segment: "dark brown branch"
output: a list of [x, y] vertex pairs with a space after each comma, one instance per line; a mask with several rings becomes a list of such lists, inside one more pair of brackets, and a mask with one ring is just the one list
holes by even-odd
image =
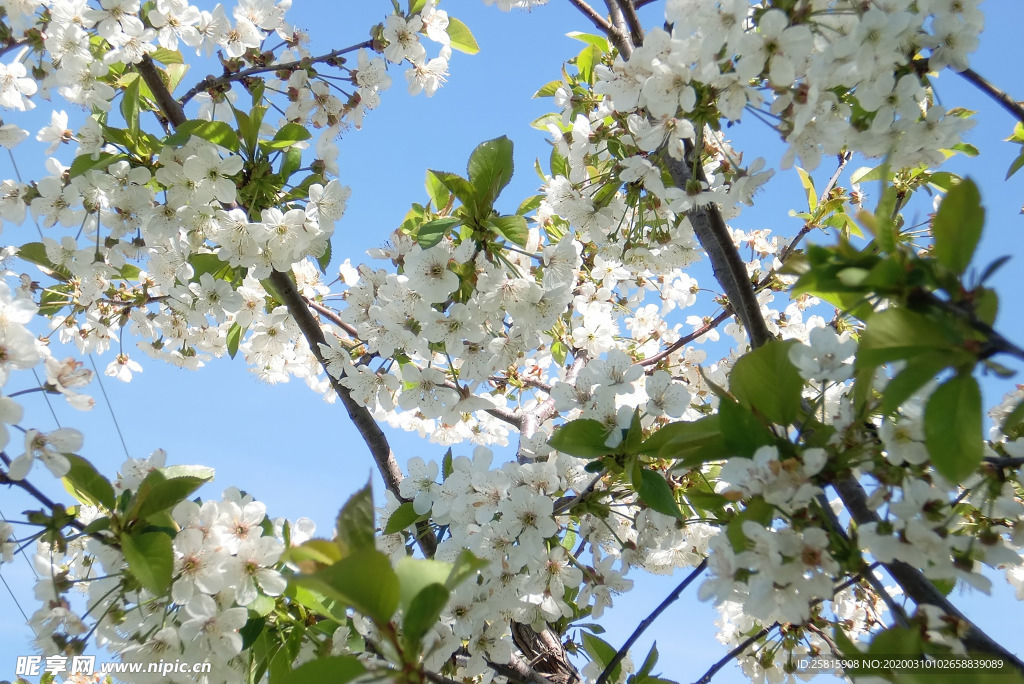
[[576, 495], [572, 497], [563, 497], [556, 501], [552, 511], [555, 516], [570, 510], [585, 497], [594, 491], [597, 484], [603, 479], [605, 473], [602, 469], [602, 472], [598, 473], [586, 487]]
[[[59, 505], [26, 480], [17, 480], [10, 478], [6, 472], [0, 472], [0, 485], [4, 484], [17, 487], [21, 489], [52, 511], [55, 511]], [[67, 524], [79, 531], [85, 531], [85, 525], [74, 518]], [[4, 452], [0, 451], [0, 461], [9, 468], [11, 461], [10, 457]], [[92, 536], [106, 544], [109, 540], [97, 534], [93, 534]]]
[[[326, 344], [323, 332], [295, 285], [286, 273], [274, 270], [271, 274], [270, 279], [309, 345], [311, 351], [323, 368], [332, 387], [338, 395], [350, 418], [368, 447], [387, 488], [401, 501], [407, 501], [401, 495], [399, 489], [403, 476], [385, 435], [367, 408], [361, 405], [352, 397], [351, 392], [327, 371], [327, 363], [323, 356], [319, 344]], [[436, 549], [436, 538], [432, 530], [424, 523], [419, 523], [417, 539], [425, 557], [432, 557]]]
[[289, 62], [260, 67], [254, 67], [231, 74], [226, 74], [219, 77], [209, 76], [198, 83], [180, 98], [180, 103], [184, 105], [202, 91], [214, 89], [235, 81], [239, 81], [251, 76], [263, 73], [282, 71], [291, 71], [301, 68], [305, 68], [317, 63], [323, 63], [342, 55], [359, 49], [372, 47], [372, 41], [365, 41], [358, 44], [332, 51], [323, 55]]
[[[906, 595], [919, 605], [926, 604], [938, 607], [951, 617], [955, 618], [965, 629], [961, 640], [969, 653], [976, 654], [990, 654], [1004, 658], [1019, 671], [1024, 672], [1024, 663], [1001, 645], [986, 634], [957, 609], [919, 570], [902, 561], [881, 564], [893, 578], [899, 583]], [[866, 493], [861, 485], [852, 477], [847, 477], [833, 485], [852, 518], [858, 524], [866, 524], [879, 521], [877, 514], [868, 504]]]
[[508, 664], [503, 664], [487, 661], [488, 666], [497, 673], [515, 684], [554, 684], [553, 682], [542, 675], [532, 668], [514, 653], [512, 658]]
[[708, 684], [717, 672], [757, 641], [764, 637], [773, 629], [778, 626], [778, 622], [768, 627], [749, 637], [734, 648], [727, 654], [708, 669], [705, 673], [695, 684]]
[[605, 4], [608, 9], [611, 29], [607, 34], [609, 38], [616, 46], [624, 59], [628, 60], [632, 53], [634, 47], [625, 18], [617, 0], [605, 0]]
[[[534, 410], [523, 412], [519, 428], [521, 434], [520, 445], [523, 438], [530, 438], [543, 423], [554, 416], [556, 412], [554, 398], [550, 397], [533, 409]], [[572, 384], [588, 361], [588, 357], [585, 351], [575, 351], [576, 355], [570, 367], [566, 372], [564, 382]], [[525, 462], [526, 458], [521, 448], [517, 454], [517, 459], [520, 463]]]
[[662, 351], [638, 362], [641, 366], [649, 366], [654, 365], [666, 358], [679, 349], [709, 332], [715, 328], [734, 313], [732, 307], [727, 305], [723, 311], [710, 321], [691, 333], [681, 338]]
[[959, 73], [962, 77], [988, 95], [1019, 121], [1024, 125], [1024, 106], [1019, 102], [971, 69], [969, 68]]
[[626, 655], [629, 649], [643, 633], [660, 615], [670, 605], [677, 600], [683, 591], [704, 572], [708, 565], [708, 561], [707, 557], [686, 576], [683, 580], [662, 602], [651, 614], [644, 618], [612, 659], [606, 666], [596, 681], [596, 684], [605, 684], [612, 673]]
[[[695, 234], [703, 249], [708, 253], [715, 276], [747, 331], [752, 348], [758, 348], [772, 338], [761, 313], [760, 307], [746, 268], [733, 242], [717, 204], [712, 204], [704, 208], [696, 208], [687, 213]], [[665, 154], [665, 164], [676, 186], [685, 191], [693, 177], [689, 164]], [[687, 147], [688, 154], [698, 154], [688, 142]], [[697, 160], [698, 174], [703, 175], [702, 164]]]
[[163, 114], [172, 125], [177, 127], [187, 120], [181, 103], [174, 99], [161, 78], [157, 68], [149, 55], [144, 55], [141, 61], [135, 66], [143, 80], [153, 93], [157, 104]]

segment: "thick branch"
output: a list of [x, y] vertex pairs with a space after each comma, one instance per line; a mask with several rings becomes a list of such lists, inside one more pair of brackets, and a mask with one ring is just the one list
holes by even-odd
[[[948, 615], [955, 618], [967, 629], [961, 640], [969, 653], [980, 654], [992, 654], [1006, 659], [1008, 663], [1024, 673], [1024, 663], [981, 630], [962, 613], [917, 569], [902, 561], [881, 564], [903, 589], [906, 595], [919, 605], [924, 604], [933, 605], [941, 609]], [[868, 504], [866, 493], [860, 484], [852, 476], [833, 484], [836, 490], [856, 524], [865, 524], [879, 521], [877, 514]]]
[[1024, 125], [1024, 106], [1019, 102], [971, 69], [968, 68], [961, 72], [959, 72], [961, 76], [988, 95], [1019, 121]]
[[[387, 488], [401, 501], [405, 501], [398, 490], [403, 476], [385, 435], [368, 409], [355, 401], [348, 389], [329, 373], [319, 345], [327, 343], [319, 324], [288, 275], [276, 270], [271, 273], [270, 278], [306, 340], [313, 354], [324, 369], [332, 387], [339, 396], [350, 418], [368, 447]], [[418, 539], [424, 555], [432, 557], [436, 548], [436, 539], [430, 528], [422, 529], [418, 528]]]
[[[725, 292], [746, 330], [753, 348], [758, 348], [772, 338], [762, 316], [758, 301], [744, 263], [732, 240], [720, 211], [716, 205], [712, 204], [707, 207], [694, 209], [688, 215], [698, 241], [709, 256], [715, 276]], [[693, 178], [689, 164], [665, 154], [665, 164], [676, 186], [685, 191], [688, 183]]]
[[149, 55], [144, 55], [141, 61], [135, 66], [143, 80], [152, 92], [161, 111], [170, 123], [176, 127], [184, 123], [187, 119], [184, 113], [183, 107], [168, 90], [164, 84], [155, 65]]
[[619, 50], [623, 58], [628, 60], [632, 53], [634, 45], [631, 39], [630, 33], [625, 18], [617, 0], [605, 0], [605, 4], [608, 10], [611, 27], [607, 34]]
[[629, 28], [631, 41], [634, 47], [639, 47], [643, 41], [644, 33], [634, 5], [633, 0], [617, 0], [621, 12]]
[[706, 558], [686, 576], [683, 580], [662, 602], [655, 610], [642, 621], [607, 665], [596, 681], [596, 684], [605, 684], [612, 673], [626, 655], [629, 649], [642, 634], [660, 615], [670, 605], [678, 599], [681, 594], [708, 566], [708, 561]]

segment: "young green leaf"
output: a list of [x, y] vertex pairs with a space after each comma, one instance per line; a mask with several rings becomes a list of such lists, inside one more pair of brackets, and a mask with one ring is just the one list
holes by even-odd
[[599, 421], [591, 419], [576, 419], [557, 428], [548, 442], [550, 446], [558, 451], [581, 458], [597, 458], [613, 452], [605, 444], [608, 434], [608, 429]]
[[367, 484], [348, 499], [337, 516], [336, 527], [337, 541], [349, 551], [371, 549], [375, 548], [374, 535], [374, 512], [371, 482]]
[[772, 340], [760, 348], [745, 355], [735, 363], [730, 379], [730, 390], [742, 404], [755, 410], [773, 423], [788, 425], [794, 423], [799, 415], [803, 381], [789, 357], [789, 351], [796, 340], [780, 341]]
[[413, 525], [421, 516], [415, 512], [412, 502], [405, 502], [398, 507], [391, 515], [383, 531], [385, 535], [398, 533]]
[[521, 247], [525, 247], [529, 238], [529, 231], [525, 217], [517, 215], [510, 215], [497, 217], [487, 221], [487, 225], [491, 227], [497, 232], [511, 242]]
[[644, 468], [641, 472], [641, 484], [638, 490], [639, 498], [652, 509], [658, 512], [681, 520], [685, 519], [673, 495], [672, 490], [665, 478], [661, 474]]
[[480, 50], [478, 43], [469, 28], [461, 21], [454, 17], [449, 16], [448, 32], [451, 48], [467, 54], [477, 54]]
[[937, 259], [946, 267], [958, 274], [962, 274], [970, 263], [981, 235], [985, 214], [978, 188], [970, 178], [966, 178], [946, 194], [933, 221], [932, 230], [934, 237], [934, 252]]
[[121, 548], [130, 571], [140, 584], [156, 596], [164, 595], [170, 586], [172, 577], [174, 561], [172, 539], [162, 532], [148, 532], [135, 536], [125, 534], [120, 538]]
[[229, 357], [233, 359], [236, 355], [239, 347], [241, 336], [243, 331], [236, 321], [229, 329], [227, 334], [226, 341], [227, 349]]
[[460, 224], [461, 220], [457, 218], [440, 218], [427, 222], [421, 226], [417, 234], [417, 243], [424, 249], [428, 249], [438, 244], [451, 229]]
[[62, 480], [64, 487], [81, 502], [88, 505], [101, 505], [110, 510], [114, 508], [116, 497], [113, 487], [107, 478], [101, 475], [89, 461], [75, 454], [64, 454], [70, 463], [70, 469]]
[[353, 553], [311, 575], [296, 576], [293, 581], [302, 586], [310, 588], [351, 607], [380, 624], [388, 623], [398, 606], [400, 591], [398, 578], [387, 556], [376, 549], [365, 549]]
[[403, 619], [403, 636], [413, 650], [417, 650], [422, 639], [438, 620], [442, 611], [447, 604], [450, 596], [449, 590], [442, 584], [432, 583], [421, 589], [411, 601]]
[[[271, 677], [272, 681], [278, 681], [282, 684], [307, 684], [311, 682], [331, 682], [331, 684], [344, 684], [362, 675], [366, 670], [365, 666], [354, 656], [326, 656], [312, 659], [293, 670], [289, 669], [281, 672], [279, 677]], [[304, 630], [294, 630], [301, 634]]]
[[981, 393], [977, 382], [969, 372], [961, 372], [938, 387], [929, 398], [925, 410], [925, 442], [933, 465], [944, 478], [957, 484], [974, 472], [982, 460], [984, 451], [982, 423]]
[[479, 219], [487, 218], [495, 200], [510, 181], [514, 172], [513, 155], [513, 142], [505, 136], [486, 141], [477, 146], [470, 155], [468, 166], [468, 178], [475, 190], [476, 198], [476, 214]]

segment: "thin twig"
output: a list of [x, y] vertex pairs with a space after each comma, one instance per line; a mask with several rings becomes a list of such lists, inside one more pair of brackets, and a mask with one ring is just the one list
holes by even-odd
[[553, 515], [558, 515], [563, 512], [570, 510], [585, 497], [594, 491], [596, 486], [606, 473], [602, 470], [592, 480], [586, 487], [573, 497], [564, 497], [555, 502], [553, 510]]
[[728, 318], [734, 314], [732, 307], [726, 304], [725, 309], [713, 319], [691, 333], [678, 340], [662, 351], [638, 362], [642, 366], [650, 366], [656, 364], [684, 346], [706, 334], [715, 328]]
[[741, 654], [754, 643], [764, 637], [773, 629], [778, 626], [778, 622], [774, 624], [749, 637], [734, 648], [722, 658], [710, 667], [700, 679], [695, 682], [695, 684], [708, 684], [718, 671], [736, 657]]
[[1000, 89], [971, 69], [969, 68], [959, 72], [962, 77], [977, 87], [988, 95], [1019, 121], [1024, 124], [1024, 106], [1004, 91]]
[[306, 298], [305, 300], [308, 305], [340, 328], [346, 333], [357, 340], [359, 339], [358, 331], [352, 326], [341, 319], [338, 313], [314, 300]]
[[629, 649], [642, 634], [660, 615], [670, 605], [678, 599], [681, 594], [708, 566], [708, 561], [706, 557], [659, 605], [655, 610], [642, 621], [607, 665], [596, 681], [596, 684], [605, 684], [613, 671], [626, 655]]
[[325, 62], [347, 53], [360, 49], [372, 47], [372, 41], [365, 41], [358, 44], [335, 50], [319, 56], [261, 67], [254, 67], [231, 74], [226, 74], [219, 77], [209, 76], [198, 83], [181, 97], [180, 101], [182, 106], [202, 91], [214, 89], [234, 81], [238, 81], [256, 74], [280, 71], [290, 71], [300, 68], [305, 68], [313, 64]]

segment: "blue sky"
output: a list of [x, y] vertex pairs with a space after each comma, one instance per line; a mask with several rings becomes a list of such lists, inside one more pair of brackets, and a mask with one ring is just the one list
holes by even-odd
[[[454, 54], [449, 82], [432, 98], [408, 98], [401, 69], [393, 72], [394, 84], [360, 131], [349, 131], [341, 142], [341, 180], [353, 190], [347, 214], [335, 229], [334, 260], [362, 261], [364, 250], [383, 244], [413, 202], [424, 201], [423, 179], [426, 168], [463, 171], [470, 151], [483, 140], [507, 134], [516, 144], [516, 174], [502, 197], [509, 211], [540, 184], [532, 169], [534, 158], [548, 158], [544, 134], [529, 127], [529, 122], [547, 111], [550, 101], [529, 99], [538, 87], [559, 76], [560, 63], [576, 54], [581, 44], [564, 36], [570, 30], [593, 30], [567, 3], [556, 0], [531, 12], [502, 13], [475, 0], [449, 0], [443, 7], [470, 25], [483, 49], [477, 56]], [[131, 456], [142, 457], [158, 447], [167, 449], [169, 462], [211, 465], [217, 469], [216, 483], [202, 493], [215, 498], [223, 486], [236, 485], [266, 502], [272, 516], [311, 517], [326, 532], [342, 502], [371, 476], [373, 464], [340, 405], [327, 405], [300, 383], [270, 386], [258, 382], [239, 360], [218, 360], [196, 373], [148, 362], [129, 386], [105, 377], [103, 383]], [[972, 175], [979, 182], [989, 214], [979, 264], [1008, 253], [1024, 255], [1020, 207], [1024, 199], [1024, 173], [1005, 183], [1002, 176], [1019, 149], [1000, 141], [1012, 131], [1012, 119], [953, 74], [940, 78], [937, 92], [944, 103], [977, 109], [979, 125], [968, 137], [983, 153], [979, 160], [956, 159], [950, 170]], [[695, 680], [726, 651], [714, 638], [714, 610], [694, 599], [696, 585], [662, 616], [633, 652], [641, 660], [653, 638], [658, 639], [663, 676], [682, 682]], [[366, 29], [390, 11], [386, 0], [337, 3], [297, 0], [288, 19], [310, 30], [314, 54], [366, 39]], [[1013, 66], [1020, 63], [1020, 31], [1024, 6], [1016, 0], [986, 0], [987, 28], [972, 65], [983, 75], [1010, 88], [1022, 86]], [[126, 457], [99, 386], [92, 385], [98, 407], [90, 414], [77, 413], [58, 400], [53, 403], [60, 423], [86, 432], [85, 456], [111, 475]], [[800, 226], [788, 213], [803, 197], [793, 170], [779, 173], [735, 225], [744, 229], [769, 228], [788, 236]], [[638, 587], [604, 621], [607, 641], [618, 645], [682, 578], [652, 577], [636, 570], [630, 575]], [[997, 580], [994, 596], [957, 595], [967, 614], [1012, 650], [1024, 652], [1024, 638], [1015, 625], [1020, 605]], [[13, 677], [14, 655], [28, 653], [28, 630], [22, 625], [15, 599], [0, 585], [0, 678]], [[1017, 256], [995, 280], [1004, 300], [997, 327], [1012, 339], [1024, 339], [1020, 305], [1013, 299], [1022, 256]], [[752, 119], [728, 133], [749, 158], [764, 155], [771, 165], [782, 154], [774, 133]], [[28, 566], [22, 559], [0, 571], [27, 613], [35, 609]], [[445, 449], [409, 435], [389, 432], [400, 463], [413, 456], [439, 460]], [[26, 423], [48, 429], [54, 422], [39, 394], [28, 397]], [[39, 177], [40, 159], [27, 142], [17, 153], [24, 177]], [[0, 512], [11, 519], [32, 503], [5, 491], [0, 499]], [[32, 240], [36, 230], [28, 221], [20, 228], [4, 225], [6, 245]], [[716, 682], [746, 681], [733, 665], [718, 674]], [[991, 405], [1007, 387], [987, 381], [984, 387]], [[35, 115], [11, 119], [34, 132], [43, 124]], [[833, 172], [824, 163], [818, 175], [825, 179]], [[185, 78], [189, 85], [206, 74], [197, 72]], [[658, 12], [645, 8], [648, 26]], [[66, 148], [57, 152], [65, 163], [71, 162]], [[37, 468], [35, 481], [49, 477]], [[59, 485], [46, 488], [61, 497]]]

